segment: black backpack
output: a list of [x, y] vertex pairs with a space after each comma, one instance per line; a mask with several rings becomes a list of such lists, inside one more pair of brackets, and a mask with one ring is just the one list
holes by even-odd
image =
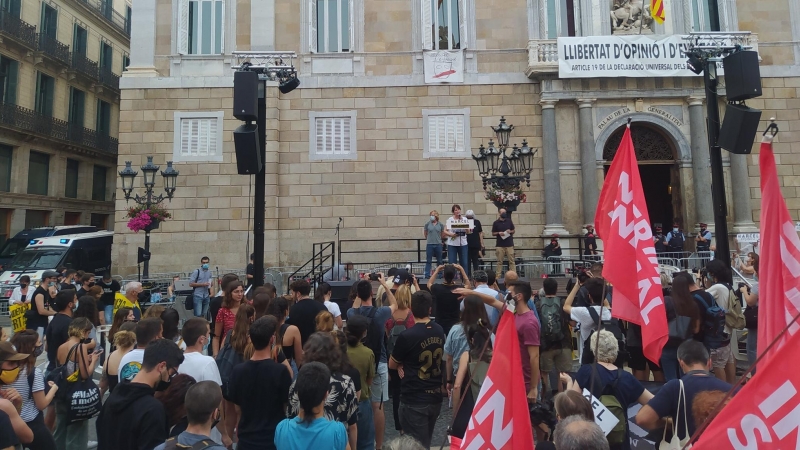
[[[618, 344], [618, 353], [617, 358], [614, 363], [617, 367], [622, 367], [624, 363], [628, 360], [628, 355], [625, 335], [620, 328], [618, 319], [613, 319], [609, 320], [601, 320], [599, 330], [605, 330], [611, 332], [617, 340]], [[592, 364], [594, 361], [594, 355], [591, 348], [590, 342], [594, 335], [594, 330], [584, 342], [582, 364]], [[595, 324], [599, 321], [599, 316], [593, 307], [589, 307], [588, 310]]]
[[[701, 293], [696, 292], [692, 295], [701, 309], [702, 315], [702, 320], [701, 329], [703, 333], [704, 345], [709, 349], [716, 349], [726, 346], [730, 341], [730, 336], [724, 331], [725, 323], [725, 310], [719, 306], [713, 296], [706, 292]], [[710, 297], [710, 302], [705, 298]]]
[[368, 320], [369, 324], [365, 341], [365, 346], [369, 348], [373, 351], [375, 358], [376, 370], [383, 350], [387, 343], [387, 337], [384, 325], [379, 323], [374, 319], [377, 312], [378, 308], [373, 306], [366, 315], [362, 314], [360, 308], [356, 312], [361, 315], [365, 316]]
[[564, 338], [563, 325], [563, 311], [561, 302], [559, 297], [545, 297], [540, 299], [540, 307], [541, 337], [545, 344], [556, 344], [561, 342]]

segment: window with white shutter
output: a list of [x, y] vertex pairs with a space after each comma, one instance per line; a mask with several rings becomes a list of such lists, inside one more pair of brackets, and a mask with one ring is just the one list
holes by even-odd
[[311, 19], [310, 23], [309, 44], [311, 52], [327, 53], [350, 52], [354, 50], [354, 39], [353, 32], [354, 10], [353, 0], [308, 0]]
[[453, 50], [466, 48], [466, 6], [464, 0], [421, 0], [422, 42], [423, 50]]
[[177, 39], [177, 54], [222, 54], [224, 46], [224, 5], [222, 0], [178, 0]]
[[174, 116], [174, 137], [173, 160], [177, 162], [223, 162], [223, 146], [222, 142], [223, 128], [223, 112], [183, 112], [175, 111]]
[[356, 110], [350, 111], [309, 112], [309, 157], [310, 161], [329, 160], [353, 160], [357, 158], [356, 149]]
[[452, 157], [459, 158], [470, 157], [470, 130], [469, 126], [470, 118], [469, 108], [464, 109], [444, 110], [423, 110], [423, 157], [428, 158]]

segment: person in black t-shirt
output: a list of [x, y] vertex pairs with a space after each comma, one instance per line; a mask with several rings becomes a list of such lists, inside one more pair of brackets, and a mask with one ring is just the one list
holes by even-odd
[[246, 267], [246, 288], [249, 288], [253, 283], [255, 275], [254, 258], [254, 253], [250, 253], [249, 263]]
[[286, 367], [272, 360], [271, 348], [274, 344], [277, 321], [273, 316], [263, 316], [255, 321], [250, 327], [249, 333], [254, 352], [250, 360], [235, 366], [231, 375], [229, 393], [230, 400], [238, 406], [241, 413], [238, 425], [238, 450], [275, 450], [274, 437], [276, 426], [284, 419], [292, 377]]
[[472, 229], [472, 233], [467, 235], [468, 255], [467, 274], [471, 275], [473, 271], [477, 271], [479, 268], [479, 260], [485, 256], [484, 237], [481, 222], [477, 219], [474, 218], [474, 213], [472, 210], [468, 210], [466, 214], [467, 220], [474, 220], [474, 228]]
[[88, 294], [89, 289], [95, 285], [94, 278], [94, 274], [90, 273], [85, 273], [81, 278], [80, 282], [80, 286], [77, 292], [78, 298]]
[[103, 312], [104, 324], [111, 324], [113, 319], [113, 310], [115, 294], [121, 291], [121, 287], [120, 283], [112, 279], [110, 272], [107, 271], [103, 274], [102, 279], [95, 284], [103, 289], [103, 293], [97, 305], [98, 306], [98, 310]]
[[77, 273], [77, 271], [73, 269], [69, 269], [63, 272], [64, 275], [62, 279], [56, 281], [60, 281], [60, 290], [69, 289], [76, 289], [74, 284]]
[[[451, 265], [446, 265], [437, 267], [428, 282], [428, 289], [431, 293], [434, 300], [436, 321], [443, 329], [445, 336], [449, 334], [450, 329], [459, 322], [460, 316], [460, 303], [459, 296], [452, 292], [455, 288], [463, 287], [470, 288], [469, 280], [463, 269], [460, 265]], [[466, 284], [463, 286], [455, 284], [454, 280], [457, 270], [460, 271], [462, 279]], [[443, 271], [443, 284], [435, 284], [439, 271]]]
[[441, 411], [442, 395], [442, 371], [441, 373], [444, 340], [445, 336], [441, 326], [434, 322], [429, 317], [433, 301], [430, 292], [418, 291], [412, 297], [411, 308], [415, 323], [413, 327], [401, 333], [397, 340], [389, 362], [389, 369], [403, 370], [405, 376], [402, 378], [400, 415], [402, 427], [408, 435], [418, 440], [426, 448], [430, 447], [435, 425]]
[[47, 371], [48, 373], [57, 367], [57, 355], [59, 347], [69, 339], [68, 330], [73, 317], [73, 308], [78, 300], [74, 290], [69, 289], [59, 292], [53, 302], [53, 306], [57, 312], [47, 327], [46, 334], [48, 364]]
[[296, 280], [289, 286], [296, 304], [291, 307], [286, 323], [297, 326], [300, 331], [301, 336], [301, 340], [304, 345], [310, 335], [316, 331], [316, 315], [320, 312], [327, 311], [325, 305], [310, 298], [310, 284], [305, 280]]
[[27, 329], [31, 329], [36, 330], [39, 334], [40, 338], [43, 338], [45, 329], [48, 325], [48, 317], [56, 314], [56, 311], [50, 308], [50, 304], [55, 298], [58, 291], [58, 272], [52, 271], [45, 271], [42, 276], [42, 280], [40, 284], [33, 293], [33, 300], [30, 311], [26, 313], [27, 321]]

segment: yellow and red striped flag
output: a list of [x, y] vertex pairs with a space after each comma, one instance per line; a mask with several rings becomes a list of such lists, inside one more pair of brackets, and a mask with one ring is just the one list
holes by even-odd
[[663, 0], [651, 0], [651, 14], [654, 20], [660, 24], [663, 24], [665, 20], [665, 12], [664, 7]]

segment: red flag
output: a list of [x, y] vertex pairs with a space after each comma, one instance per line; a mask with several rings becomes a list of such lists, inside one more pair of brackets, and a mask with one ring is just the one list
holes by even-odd
[[[759, 298], [765, 300], [759, 302], [758, 353], [760, 354], [792, 320], [800, 311], [800, 240], [781, 193], [771, 141], [761, 143], [759, 159], [761, 178], [762, 206], [760, 220], [761, 255], [759, 271]], [[778, 352], [788, 339], [800, 329], [800, 323], [795, 323], [769, 353]]]
[[513, 315], [510, 311], [505, 311], [498, 325], [495, 348], [486, 378], [479, 393], [469, 424], [460, 448], [466, 450], [533, 450], [534, 446], [525, 387], [523, 377], [519, 342]]
[[693, 446], [693, 450], [759, 449], [760, 450], [800, 448], [798, 429], [800, 425], [800, 371], [793, 369], [791, 365], [800, 355], [800, 333], [796, 333], [787, 339], [784, 353], [773, 353], [771, 357], [763, 362], [755, 376], [739, 391], [712, 421]]
[[604, 237], [605, 264], [603, 274], [606, 280], [614, 286], [613, 295], [612, 316], [640, 325], [642, 329], [643, 353], [650, 361], [659, 362], [662, 349], [668, 339], [668, 327], [658, 265], [654, 245], [652, 231], [629, 127], [625, 131], [622, 140], [607, 174], [601, 191], [595, 216], [598, 233]]

